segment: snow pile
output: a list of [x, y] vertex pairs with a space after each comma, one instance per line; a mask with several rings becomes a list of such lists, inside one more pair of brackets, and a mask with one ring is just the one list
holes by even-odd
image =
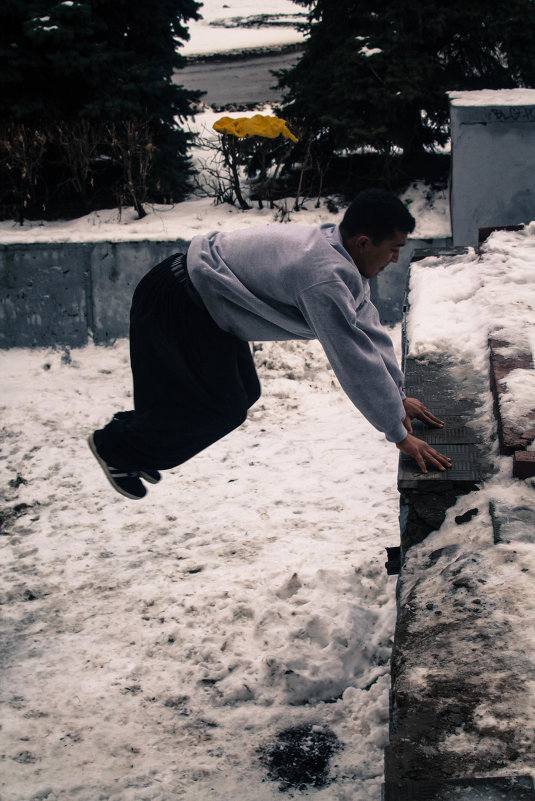
[[532, 312], [535, 307], [535, 221], [518, 232], [497, 231], [493, 233], [483, 246], [481, 256], [469, 248], [467, 254], [433, 257], [412, 264], [409, 301], [411, 308], [407, 329], [411, 355], [423, 358], [437, 359], [446, 354], [455, 359], [479, 366], [487, 359], [487, 344], [489, 337], [506, 340], [519, 351], [532, 350], [535, 343], [535, 320]]
[[520, 89], [515, 89], [483, 90], [459, 91], [453, 91], [449, 93], [450, 101], [452, 106], [477, 106], [481, 107], [497, 105], [498, 106], [518, 106], [535, 105], [535, 89], [524, 88]]
[[[509, 346], [498, 351], [506, 355], [535, 352], [535, 227], [534, 221], [518, 232], [495, 231], [484, 244], [480, 256], [472, 249], [458, 255], [431, 257], [412, 264], [409, 295], [410, 311], [407, 327], [410, 354], [423, 361], [448, 362], [461, 385], [480, 386], [478, 421], [490, 434], [495, 425], [489, 388], [488, 367], [488, 338], [507, 341]], [[502, 418], [508, 424], [521, 429], [534, 407], [535, 371], [518, 369], [512, 372], [506, 380], [507, 390], [500, 402]]]
[[399, 197], [406, 205], [416, 221], [415, 231], [410, 235], [409, 239], [448, 238], [452, 236], [448, 187], [438, 189], [427, 186], [422, 182], [413, 182], [409, 188]]
[[254, 354], [265, 392], [244, 426], [186, 464], [168, 473], [141, 503], [123, 499], [109, 487], [84, 442], [88, 432], [131, 403], [127, 342], [106, 348], [90, 346], [76, 351], [13, 350], [0, 353], [3, 381], [2, 482], [5, 489], [2, 517], [3, 690], [5, 705], [0, 738], [4, 763], [1, 794], [4, 801], [42, 797], [50, 801], [130, 801], [178, 798], [201, 801], [242, 798], [270, 801], [280, 797], [277, 781], [270, 781], [258, 753], [285, 728], [302, 725], [333, 732], [342, 748], [330, 759], [329, 784], [309, 790], [318, 800], [379, 798], [387, 731], [390, 648], [395, 622], [394, 579], [386, 577], [384, 548], [398, 538], [397, 450], [364, 421], [340, 390], [317, 342], [261, 343]]
[[[67, 221], [26, 221], [22, 227], [13, 221], [0, 221], [0, 239], [3, 244], [10, 244], [34, 242], [55, 242], [138, 241], [145, 240], [162, 241], [182, 239], [188, 241], [195, 235], [214, 229], [231, 230], [280, 221], [277, 210], [267, 208], [244, 211], [227, 203], [216, 206], [212, 198], [206, 197], [187, 200], [174, 206], [147, 206], [148, 215], [140, 221], [133, 208], [100, 210], [80, 218]], [[315, 208], [315, 199], [306, 208], [296, 213], [291, 213], [292, 199], [288, 199], [283, 206], [291, 212], [283, 217], [285, 222], [316, 225], [331, 221], [338, 222], [343, 214], [331, 214], [324, 200], [319, 208]]]
[[[529, 416], [533, 414], [535, 407], [535, 370], [519, 368], [509, 372], [506, 381], [507, 390], [500, 398], [500, 411], [504, 423], [521, 430], [533, 427], [533, 423]], [[532, 443], [530, 449], [535, 449], [535, 443]]]

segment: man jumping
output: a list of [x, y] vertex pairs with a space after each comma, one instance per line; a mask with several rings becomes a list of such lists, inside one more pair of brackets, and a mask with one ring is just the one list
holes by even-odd
[[422, 471], [427, 473], [426, 462], [439, 471], [452, 466], [449, 459], [412, 434], [411, 417], [438, 428], [444, 425], [419, 401], [403, 394], [403, 374], [398, 365], [389, 334], [380, 324], [378, 312], [370, 299], [369, 281], [397, 259], [409, 233], [414, 230], [415, 220], [400, 200], [385, 190], [373, 189], [360, 192], [347, 209], [340, 225], [329, 223], [318, 226], [276, 224], [228, 232], [215, 231], [194, 237], [186, 253], [174, 255], [152, 269], [140, 282], [133, 296], [130, 326], [130, 352], [134, 392], [134, 411], [117, 413], [105, 427], [90, 434], [89, 446], [113, 487], [127, 498], [140, 499], [147, 493], [142, 480], [157, 484], [161, 471], [180, 465], [243, 423], [251, 406], [260, 398], [260, 386], [248, 342], [318, 338], [344, 391], [366, 419], [404, 453], [414, 458]]

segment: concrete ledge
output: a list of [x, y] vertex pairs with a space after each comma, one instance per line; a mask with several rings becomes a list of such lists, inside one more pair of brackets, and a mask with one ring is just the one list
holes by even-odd
[[17, 346], [23, 347], [44, 346], [54, 343], [82, 346], [88, 340], [88, 321], [91, 315], [89, 291], [90, 256], [89, 247], [77, 244], [51, 244], [35, 247], [23, 245], [0, 246], [0, 344], [2, 348]]
[[[535, 745], [532, 735], [532, 685], [535, 681], [535, 666], [530, 645], [530, 628], [535, 608], [529, 587], [535, 563], [531, 545], [535, 544], [535, 513], [527, 500], [507, 505], [499, 496], [489, 501], [489, 484], [480, 492], [480, 483], [491, 476], [490, 444], [476, 422], [477, 399], [485, 390], [486, 377], [458, 370], [446, 360], [424, 364], [412, 357], [406, 338], [403, 345], [407, 394], [421, 398], [446, 424], [445, 429], [427, 429], [415, 422], [415, 433], [454, 458], [454, 469], [421, 474], [416, 465], [404, 457], [400, 458], [398, 476], [401, 540], [397, 594], [398, 610], [391, 667], [392, 677], [389, 744], [385, 751], [384, 801], [515, 801], [535, 801], [535, 789], [531, 777], [522, 774], [535, 762]], [[458, 537], [449, 524], [445, 534], [428, 541], [429, 535], [440, 528], [450, 507], [469, 492], [464, 510], [451, 521], [459, 525]], [[397, 567], [394, 553], [389, 555], [390, 571]], [[512, 575], [516, 584], [511, 595]]]
[[0, 348], [62, 346], [81, 347], [91, 338], [97, 343], [105, 343], [128, 334], [129, 311], [132, 294], [136, 284], [149, 269], [173, 253], [185, 250], [188, 243], [183, 240], [161, 241], [28, 244], [0, 245]]
[[[42, 347], [60, 345], [75, 347], [83, 346], [90, 339], [99, 344], [110, 342], [119, 337], [127, 336], [130, 302], [136, 284], [149, 269], [173, 253], [183, 251], [189, 243], [182, 239], [157, 241], [58, 243], [36, 243], [0, 245], [0, 348], [21, 347]], [[422, 240], [411, 238], [402, 252], [400, 261], [371, 282], [372, 299], [378, 308], [383, 322], [390, 324], [401, 321], [409, 262], [413, 251], [426, 246], [448, 246], [450, 238]]]
[[409, 782], [402, 784], [387, 783], [384, 789], [383, 801], [535, 801], [535, 793], [533, 781], [531, 776], [462, 780], [442, 782], [431, 781], [423, 782]]
[[[533, 705], [531, 686], [535, 678], [535, 666], [529, 646], [533, 607], [520, 599], [514, 614], [515, 630], [506, 612], [512, 605], [509, 586], [511, 570], [530, 565], [523, 581], [527, 590], [530, 583], [533, 510], [504, 507], [497, 499], [494, 503], [492, 525], [487, 522], [484, 506], [479, 505], [468, 538], [460, 528], [458, 540], [442, 547], [418, 545], [407, 552], [398, 585], [398, 615], [392, 661], [391, 722], [389, 744], [385, 752], [386, 799], [452, 799], [448, 782], [460, 783], [467, 787], [484, 778], [489, 782], [501, 775], [516, 775], [515, 765], [532, 765], [535, 758], [531, 716]], [[522, 785], [503, 798], [533, 798], [533, 787]], [[500, 793], [478, 795], [458, 795], [460, 798], [502, 799]], [[419, 795], [420, 786], [439, 788], [434, 794]], [[519, 584], [517, 590], [522, 599], [524, 594]]]

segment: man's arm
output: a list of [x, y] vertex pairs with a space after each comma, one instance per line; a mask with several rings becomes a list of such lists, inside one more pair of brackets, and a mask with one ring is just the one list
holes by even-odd
[[366, 300], [359, 310], [359, 322], [361, 326], [380, 353], [386, 368], [394, 380], [399, 391], [401, 399], [405, 400], [404, 385], [404, 375], [400, 368], [391, 337], [385, 326], [381, 323], [379, 312], [369, 296], [369, 285], [365, 291]]
[[368, 306], [369, 314], [367, 333], [378, 345], [386, 368], [396, 383], [399, 389], [406, 415], [403, 424], [408, 433], [403, 441], [395, 443], [399, 450], [415, 459], [422, 472], [427, 473], [426, 462], [442, 471], [452, 466], [450, 459], [437, 451], [425, 442], [414, 436], [411, 419], [418, 419], [429, 426], [439, 428], [444, 427], [444, 422], [435, 416], [422, 402], [415, 398], [406, 398], [403, 389], [404, 376], [399, 367], [390, 337], [380, 322], [379, 315], [371, 300]]
[[[423, 405], [411, 398], [405, 407], [406, 397], [402, 402], [399, 385], [392, 374], [396, 374], [392, 363], [390, 371], [384, 357], [385, 349], [377, 341], [377, 336], [369, 337], [370, 326], [362, 325], [355, 312], [354, 300], [348, 297], [347, 287], [335, 279], [309, 288], [301, 293], [299, 300], [299, 308], [322, 344], [328, 358], [343, 388], [355, 405], [374, 427], [384, 432], [388, 440], [395, 442], [399, 449], [416, 459], [423, 472], [427, 472], [425, 460], [442, 470], [450, 466], [450, 461], [410, 433], [405, 433], [410, 425], [410, 416], [424, 416], [427, 423], [432, 419], [440, 423]], [[385, 343], [392, 347], [388, 334], [384, 331]], [[398, 367], [399, 376], [404, 377]]]
[[396, 443], [404, 438], [406, 429], [403, 422], [406, 416], [399, 389], [387, 368], [377, 345], [360, 326], [355, 307], [355, 300], [344, 283], [336, 278], [312, 286], [303, 291], [298, 298], [298, 307], [321, 343], [341, 386], [355, 405], [374, 427], [383, 432], [389, 441]]

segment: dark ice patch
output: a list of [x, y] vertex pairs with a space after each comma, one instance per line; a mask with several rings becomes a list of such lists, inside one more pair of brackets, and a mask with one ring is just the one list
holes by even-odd
[[478, 508], [473, 508], [463, 514], [455, 516], [455, 522], [458, 526], [466, 523], [470, 521], [472, 517], [476, 516], [479, 512]]
[[327, 727], [306, 724], [288, 728], [279, 732], [274, 740], [269, 742], [258, 749], [262, 765], [267, 768], [267, 775], [271, 780], [280, 782], [279, 788], [282, 792], [291, 788], [303, 789], [308, 786], [321, 787], [329, 783], [329, 762], [332, 756], [341, 749], [342, 745], [333, 731]]

